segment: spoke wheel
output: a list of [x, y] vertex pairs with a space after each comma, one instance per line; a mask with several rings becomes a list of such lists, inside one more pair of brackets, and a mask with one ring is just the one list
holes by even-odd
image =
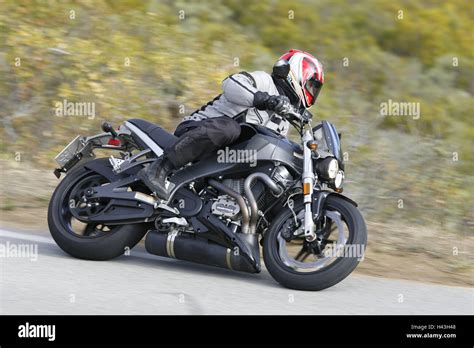
[[283, 208], [265, 233], [263, 243], [263, 255], [266, 268], [276, 281], [289, 288], [301, 290], [321, 290], [332, 286], [338, 283], [348, 276], [362, 259], [367, 241], [367, 232], [364, 220], [356, 206], [342, 196], [336, 195], [331, 195], [325, 200], [322, 219], [316, 222], [316, 231], [317, 240], [310, 243], [304, 238], [304, 205], [302, 196], [296, 199], [292, 210], [288, 208]]
[[[349, 232], [339, 212], [338, 211], [324, 211], [324, 223], [323, 228], [318, 237], [314, 242], [307, 242], [302, 233], [289, 241], [282, 236], [282, 231], [280, 231], [277, 238], [279, 254], [281, 261], [288, 267], [299, 272], [311, 272], [322, 268], [334, 261], [338, 257], [339, 251], [343, 248], [347, 241]], [[304, 222], [304, 210], [297, 214], [297, 226], [303, 226]], [[289, 228], [286, 222], [284, 227]], [[330, 237], [334, 239], [327, 239]]]

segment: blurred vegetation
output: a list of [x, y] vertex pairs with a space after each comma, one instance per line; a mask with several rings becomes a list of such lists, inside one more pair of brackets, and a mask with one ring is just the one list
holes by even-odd
[[[469, 0], [444, 2], [432, 0], [359, 1], [327, 0], [310, 1], [240, 0], [216, 1], [92, 1], [21, 1], [0, 0], [0, 154], [11, 159], [19, 152], [22, 158], [42, 167], [53, 167], [52, 158], [75, 134], [95, 134], [104, 118], [117, 124], [128, 118], [140, 117], [152, 120], [171, 131], [183, 116], [211, 99], [220, 92], [220, 82], [231, 73], [243, 70], [269, 70], [278, 56], [290, 48], [299, 48], [315, 54], [325, 65], [326, 82], [317, 104], [312, 110], [316, 120], [329, 119], [342, 131], [347, 160], [347, 194], [360, 201], [362, 209], [369, 219], [392, 220], [415, 224], [435, 224], [448, 229], [473, 230], [473, 162], [474, 68], [473, 2]], [[97, 118], [55, 116], [54, 103], [65, 100], [73, 102], [95, 102]], [[400, 102], [420, 102], [421, 116], [418, 120], [408, 116], [380, 116], [380, 104], [390, 99]]]

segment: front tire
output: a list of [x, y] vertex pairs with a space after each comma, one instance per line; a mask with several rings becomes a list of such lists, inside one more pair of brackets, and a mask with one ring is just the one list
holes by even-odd
[[[108, 260], [120, 256], [126, 251], [134, 247], [143, 237], [147, 231], [148, 227], [146, 224], [134, 224], [110, 226], [107, 232], [99, 231], [94, 226], [86, 225], [83, 234], [77, 234], [73, 229], [68, 212], [68, 205], [69, 197], [71, 193], [77, 185], [93, 177], [97, 178], [99, 175], [83, 166], [80, 166], [71, 171], [58, 185], [51, 198], [48, 210], [48, 223], [51, 234], [53, 238], [60, 248], [67, 253], [77, 258], [91, 260]], [[98, 159], [97, 161], [107, 161], [107, 159]], [[91, 226], [94, 230], [91, 234]]]
[[[265, 264], [269, 272], [275, 280], [284, 286], [292, 289], [316, 291], [328, 288], [338, 283], [347, 277], [356, 267], [360, 261], [361, 257], [337, 257], [333, 262], [321, 269], [311, 272], [299, 272], [294, 269], [289, 267], [282, 259], [279, 250], [278, 236], [283, 226], [293, 215], [289, 208], [282, 210], [277, 219], [274, 221], [265, 235], [263, 247], [263, 255]], [[364, 251], [367, 243], [367, 232], [366, 225], [362, 216], [358, 209], [352, 204], [346, 200], [336, 195], [329, 195], [325, 203], [324, 210], [334, 211], [339, 213], [350, 231], [346, 243], [347, 246], [355, 246]], [[300, 201], [294, 205], [294, 211], [297, 212], [304, 209], [303, 201]]]

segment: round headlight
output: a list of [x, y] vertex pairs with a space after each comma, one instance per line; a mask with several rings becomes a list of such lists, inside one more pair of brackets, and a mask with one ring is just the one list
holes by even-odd
[[328, 164], [327, 175], [329, 179], [335, 179], [338, 173], [339, 169], [338, 161], [335, 159], [331, 159]]
[[318, 175], [327, 180], [334, 180], [339, 170], [339, 167], [338, 162], [335, 158], [331, 157], [327, 157], [323, 159], [319, 159], [314, 162], [315, 164], [315, 168]]
[[334, 181], [334, 185], [336, 189], [340, 189], [342, 187], [344, 179], [344, 172], [341, 170], [339, 170], [336, 176]]

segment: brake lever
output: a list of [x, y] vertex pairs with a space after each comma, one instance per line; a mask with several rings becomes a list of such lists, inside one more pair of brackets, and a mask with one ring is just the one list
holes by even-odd
[[293, 110], [292, 110], [286, 113], [287, 118], [289, 115], [292, 119], [300, 121], [302, 120], [302, 115], [301, 115]]
[[305, 110], [305, 111], [302, 115], [298, 112], [292, 107], [291, 107], [280, 115], [281, 116], [285, 118], [289, 121], [291, 121], [295, 120], [299, 122], [303, 122], [305, 124], [309, 123], [312, 117], [312, 114]]

